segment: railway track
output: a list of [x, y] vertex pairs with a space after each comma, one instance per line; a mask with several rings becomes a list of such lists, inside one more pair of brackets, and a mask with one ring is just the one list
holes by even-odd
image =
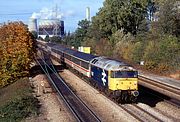
[[142, 122], [153, 122], [151, 121], [156, 122], [162, 122], [165, 121], [161, 118], [157, 116], [153, 115], [153, 113], [149, 112], [146, 110], [142, 108], [135, 104], [123, 104], [125, 105], [120, 105], [120, 107], [130, 114], [139, 121]]
[[169, 97], [175, 99], [176, 103], [178, 101], [180, 101], [180, 93], [179, 95], [180, 91], [180, 88], [174, 87], [170, 85], [162, 83], [163, 82], [159, 82], [155, 80], [142, 76], [139, 76], [139, 80], [138, 82], [139, 84], [148, 88], [153, 89], [153, 90], [158, 92], [164, 94]]
[[[84, 104], [72, 91], [66, 84], [64, 81], [58, 74], [54, 68], [52, 63], [51, 62], [49, 58], [43, 58], [45, 59], [40, 58], [35, 60], [37, 61], [37, 62], [41, 67], [46, 74], [49, 80], [50, 80], [57, 92], [61, 97], [78, 122], [87, 122], [91, 121], [95, 122], [99, 122], [101, 121], [91, 109], [87, 107], [88, 106]], [[51, 73], [48, 72], [50, 71]]]
[[[116, 104], [121, 108], [132, 116], [137, 120], [141, 122], [147, 121], [151, 122], [152, 121], [158, 122], [162, 122], [166, 120], [166, 119], [161, 118], [163, 117], [159, 117], [152, 114], [154, 113], [149, 112], [135, 104], [126, 104], [122, 105], [118, 103], [112, 99], [108, 97], [104, 94], [101, 95], [103, 95], [110, 100], [115, 102], [115, 104]], [[80, 77], [81, 79], [86, 81], [87, 85], [90, 85], [93, 87], [93, 85], [91, 84], [89, 84], [89, 82], [85, 80], [87, 79], [82, 79], [82, 77]], [[71, 69], [70, 71], [73, 73]], [[167, 118], [165, 115], [164, 116]]]
[[[118, 102], [108, 97], [107, 96], [107, 95], [103, 93], [102, 95], [103, 95], [107, 98], [112, 101], [125, 111], [135, 118], [137, 120], [141, 122], [149, 121], [150, 122], [154, 121], [155, 122], [163, 122], [168, 120], [170, 121], [174, 120], [170, 118], [171, 119], [166, 119], [169, 118], [165, 115], [161, 113], [158, 113], [155, 109], [153, 114], [152, 112], [151, 114], [151, 111], [149, 111], [138, 105], [134, 104], [122, 104], [116, 103]], [[88, 83], [88, 81], [87, 81], [84, 79], [83, 79], [80, 77], [82, 80], [85, 80], [87, 84], [87, 85], [91, 85], [93, 88], [93, 85]], [[154, 114], [155, 112], [156, 116]], [[70, 71], [72, 72], [71, 69]]]
[[[143, 122], [146, 121], [155, 121], [160, 122], [168, 120], [166, 118], [166, 120], [162, 117], [155, 116], [154, 114], [146, 110], [135, 104], [129, 105], [131, 104], [127, 104], [123, 105], [118, 105], [128, 113], [138, 120], [139, 121]], [[147, 84], [148, 83], [152, 85], [157, 86], [159, 87], [163, 90], [163, 88], [165, 88], [165, 87], [163, 87], [161, 87], [162, 86], [156, 84], [157, 82], [158, 81], [154, 81], [154, 83], [149, 83], [153, 80], [144, 77], [144, 79], [141, 78], [140, 80], [146, 82], [146, 86]], [[177, 90], [176, 88], [174, 91], [174, 86], [173, 88], [172, 86], [170, 91], [168, 88], [164, 90], [168, 90], [172, 93], [178, 94], [177, 93], [179, 92], [173, 92]], [[167, 87], [169, 87], [167, 84], [166, 88]], [[170, 121], [172, 120], [170, 119], [169, 119]], [[149, 82], [146, 81], [148, 80]], [[164, 116], [166, 117], [165, 114]], [[87, 119], [86, 121], [88, 121]], [[92, 121], [91, 119], [90, 121]]]
[[156, 98], [156, 99], [160, 99], [159, 100], [172, 105], [178, 108], [180, 108], [180, 101], [176, 99], [173, 99], [165, 95], [151, 89], [143, 87], [144, 88], [140, 88], [144, 91], [141, 91], [145, 93], [145, 94], [150, 95]]
[[[158, 122], [171, 121], [175, 120], [174, 118], [170, 117], [168, 117], [168, 115], [162, 113], [157, 111], [156, 109], [153, 109], [150, 111], [145, 108], [141, 107], [141, 105], [135, 104], [127, 104], [121, 105], [123, 104], [118, 104], [117, 101], [114, 100], [108, 97], [104, 94], [102, 94], [106, 97], [112, 101], [113, 101], [118, 105], [124, 110], [136, 119], [141, 122], [147, 121], [151, 122], [152, 121]], [[164, 98], [160, 98], [162, 99], [166, 102], [170, 104], [174, 104], [172, 103], [171, 102], [171, 101], [163, 99]], [[89, 82], [87, 81], [85, 82], [92, 86], [93, 87], [95, 87], [91, 84], [89, 84]], [[177, 106], [179, 105], [175, 104], [176, 107], [179, 107]], [[87, 80], [85, 79], [84, 79], [80, 77], [83, 80]], [[71, 70], [70, 70], [71, 72], [73, 71]]]

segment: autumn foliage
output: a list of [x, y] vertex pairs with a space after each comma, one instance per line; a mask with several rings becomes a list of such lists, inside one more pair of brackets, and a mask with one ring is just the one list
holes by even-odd
[[35, 41], [32, 34], [29, 32], [27, 26], [21, 22], [12, 22], [7, 24], [6, 24], [1, 27], [0, 28], [0, 87], [5, 86], [13, 82], [20, 77], [28, 75], [30, 67], [30, 64], [33, 59], [33, 56], [35, 52]]

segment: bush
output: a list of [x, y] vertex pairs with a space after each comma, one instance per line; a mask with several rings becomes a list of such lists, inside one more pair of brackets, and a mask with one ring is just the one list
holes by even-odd
[[151, 70], [156, 68], [159, 62], [159, 61], [158, 57], [159, 59], [158, 52], [158, 44], [157, 46], [156, 42], [152, 41], [149, 41], [145, 49], [143, 59], [145, 61], [145, 65], [146, 69], [147, 69]]
[[170, 69], [179, 68], [180, 64], [179, 62], [180, 56], [180, 42], [178, 42], [178, 40], [175, 36], [171, 36], [165, 35], [159, 43], [158, 46], [159, 44], [159, 58], [161, 62], [161, 64], [163, 64], [167, 65]]
[[144, 50], [145, 44], [142, 42], [136, 42], [133, 47], [132, 52], [132, 61], [136, 62], [137, 63], [138, 63], [143, 60]]
[[117, 43], [113, 53], [114, 53], [114, 57], [121, 58], [125, 59], [130, 61], [132, 58], [133, 45], [132, 44], [134, 43], [126, 41], [125, 41], [121, 41]]
[[112, 35], [111, 40], [112, 45], [113, 43], [114, 48], [113, 53], [115, 58], [116, 57], [123, 58], [129, 60], [133, 59], [132, 58], [132, 54], [133, 48], [134, 38], [130, 33], [126, 34], [123, 33], [123, 30], [119, 30], [117, 31]]
[[30, 116], [31, 115], [37, 115], [38, 113], [39, 103], [37, 99], [32, 96], [28, 96], [24, 97], [20, 99], [16, 99], [13, 101], [12, 101], [1, 108], [0, 109], [0, 121], [20, 121], [25, 118]]
[[112, 47], [108, 39], [102, 39], [98, 42], [97, 43], [95, 48], [96, 50], [96, 54], [104, 56], [111, 56], [112, 54]]
[[173, 36], [168, 36], [166, 35], [161, 38], [160, 37], [158, 42], [153, 41], [149, 41], [149, 43], [147, 44], [143, 58], [145, 61], [145, 66], [147, 69], [154, 70], [160, 72], [168, 71], [174, 69], [179, 70], [178, 67], [180, 66], [179, 62], [180, 56], [180, 43], [177, 38]]

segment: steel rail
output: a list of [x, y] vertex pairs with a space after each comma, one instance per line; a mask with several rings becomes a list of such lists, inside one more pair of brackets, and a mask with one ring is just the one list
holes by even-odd
[[[115, 103], [117, 105], [122, 109], [128, 113], [129, 114], [136, 119], [141, 122], [145, 122], [144, 118], [146, 117], [140, 117], [139, 114], [133, 113], [135, 112], [131, 110], [127, 108], [126, 109], [126, 104], [125, 106], [117, 103], [118, 102], [106, 96], [108, 95], [105, 94], [101, 94], [104, 96]], [[145, 113], [145, 114], [149, 116], [153, 119], [159, 122], [163, 122], [164, 121], [158, 118], [152, 114], [148, 112], [137, 106], [137, 108], [136, 105], [132, 105], [141, 111]], [[92, 84], [88, 84], [89, 83], [86, 79], [82, 79], [82, 77], [79, 77], [79, 74], [78, 77], [83, 80], [85, 80], [85, 84], [86, 82], [89, 86], [90, 85], [94, 88]], [[72, 73], [74, 74], [73, 71]]]
[[[39, 61], [36, 60], [36, 62], [38, 62], [38, 64], [39, 64], [41, 68], [44, 72], [50, 81], [53, 85], [53, 86], [57, 92], [58, 94], [63, 100], [68, 108], [72, 113], [78, 122], [81, 122], [79, 118], [78, 118], [76, 114], [69, 105], [66, 101], [66, 100], [59, 90], [58, 89], [56, 85], [54, 84], [53, 79], [49, 76], [49, 72], [48, 74], [47, 71], [43, 68], [42, 64], [39, 63]], [[59, 99], [58, 98], [58, 100], [59, 100]]]
[[[180, 101], [176, 99], [168, 99], [164, 98], [161, 96], [155, 93], [151, 93], [153, 92], [148, 90], [144, 90], [142, 91], [153, 96], [159, 99], [164, 101], [165, 102], [174, 106], [180, 108]], [[155, 90], [155, 92], [156, 92], [156, 91]], [[159, 92], [158, 91], [158, 93], [159, 93]]]
[[[50, 67], [46, 61], [43, 61], [46, 66], [49, 67], [47, 68], [55, 73], [51, 74], [50, 75], [50, 80], [53, 84], [53, 85], [58, 92], [58, 93], [63, 99], [67, 105], [70, 109], [71, 111], [72, 109], [73, 114], [76, 118], [77, 120], [81, 122], [92, 121], [97, 121], [99, 122], [100, 120], [84, 103], [79, 99], [65, 83], [62, 78], [58, 75], [53, 66], [54, 65], [50, 65], [53, 67]], [[73, 99], [71, 98], [67, 98], [71, 96], [69, 95], [71, 94], [74, 94], [75, 97]], [[57, 82], [53, 82], [56, 80], [61, 80], [59, 83], [59, 81]], [[67, 94], [67, 91], [71, 92], [70, 93], [70, 94]], [[62, 84], [58, 84], [61, 82], [62, 82]], [[61, 86], [61, 88], [58, 87]], [[67, 89], [64, 88], [66, 87]], [[64, 92], [62, 91], [65, 90]], [[69, 96], [64, 96], [67, 95]], [[74, 107], [73, 105], [74, 102]], [[66, 95], [63, 95], [64, 94]], [[77, 108], [78, 107], [80, 108]]]
[[144, 77], [145, 76], [139, 76], [139, 81], [137, 82], [141, 85], [151, 89], [158, 92], [163, 94], [171, 98], [172, 98], [176, 99], [180, 101], [180, 89], [177, 88], [170, 85], [164, 84], [152, 79]]

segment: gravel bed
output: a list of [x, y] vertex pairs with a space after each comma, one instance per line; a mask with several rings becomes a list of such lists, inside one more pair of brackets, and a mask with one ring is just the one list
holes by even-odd
[[167, 115], [163, 114], [155, 109], [147, 105], [140, 103], [136, 104], [141, 108], [148, 112], [149, 113], [153, 114], [155, 116], [164, 122], [173, 122], [173, 119], [168, 117]]
[[40, 110], [40, 115], [37, 117], [31, 117], [26, 119], [25, 121], [28, 122], [75, 122], [75, 119], [74, 119], [72, 114], [69, 111], [61, 98], [60, 98], [56, 95], [55, 91], [52, 90], [47, 81], [47, 79], [45, 75], [36, 75], [32, 80], [32, 84], [34, 87], [34, 94], [38, 99], [40, 102], [41, 107]]
[[88, 107], [92, 108], [92, 109], [98, 116], [103, 121], [108, 122], [112, 122], [116, 121], [125, 122], [130, 121], [128, 122], [137, 121], [137, 120], [130, 115], [117, 105], [101, 94], [95, 89], [85, 82], [69, 71], [67, 70], [65, 70], [61, 73], [60, 74], [71, 87], [72, 88], [73, 88], [76, 93], [88, 106]]
[[165, 102], [160, 102], [156, 104], [155, 108], [158, 112], [163, 113], [163, 114], [168, 116], [168, 117], [173, 119], [173, 120], [178, 122], [179, 120], [180, 122], [180, 108], [177, 108], [177, 107]]
[[[116, 104], [104, 96], [97, 90], [75, 75], [68, 70], [64, 69], [60, 74], [68, 84], [73, 90], [88, 106], [89, 107], [100, 117], [102, 121], [108, 122], [119, 121], [121, 122], [126, 121], [124, 122], [131, 121], [138, 121], [126, 112], [120, 107]], [[180, 121], [180, 109], [168, 104], [164, 102], [158, 102], [155, 107], [151, 107], [147, 105], [142, 103], [138, 103], [138, 106], [142, 108], [156, 116], [162, 120], [166, 122]], [[58, 63], [53, 61], [54, 64], [59, 65]]]

